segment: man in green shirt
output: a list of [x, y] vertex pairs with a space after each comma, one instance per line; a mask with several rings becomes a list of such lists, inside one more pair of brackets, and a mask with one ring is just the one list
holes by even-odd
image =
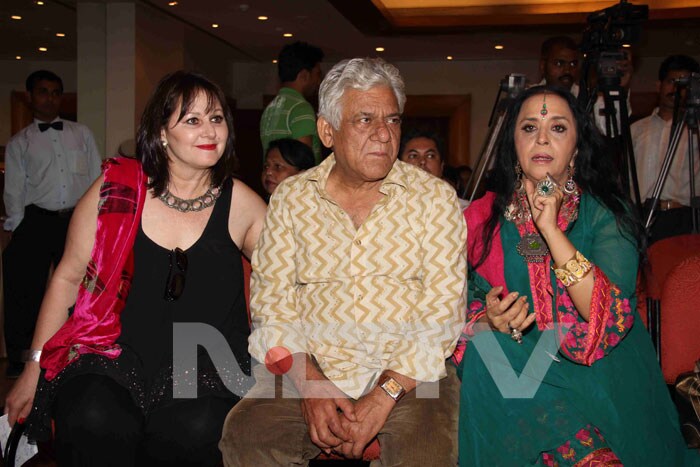
[[280, 53], [278, 60], [278, 69], [281, 85], [280, 91], [263, 113], [260, 124], [260, 132], [264, 155], [271, 141], [283, 138], [290, 138], [298, 140], [312, 147], [317, 164], [321, 159], [321, 148], [316, 128], [316, 118], [314, 110], [309, 101], [318, 90], [322, 77], [320, 65], [323, 58], [323, 52], [319, 48], [303, 42], [295, 42], [284, 47]]

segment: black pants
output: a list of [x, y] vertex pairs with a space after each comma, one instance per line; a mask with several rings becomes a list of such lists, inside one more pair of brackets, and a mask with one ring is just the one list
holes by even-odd
[[74, 377], [66, 382], [59, 391], [53, 406], [53, 416], [55, 424], [55, 448], [58, 466], [110, 466], [216, 466], [222, 464], [222, 456], [217, 446], [220, 439], [223, 425], [226, 416], [235, 403], [232, 399], [205, 397], [194, 399], [183, 399], [145, 416], [135, 404], [128, 391], [106, 376], [88, 374]]
[[32, 206], [27, 206], [23, 220], [14, 231], [10, 242], [3, 254], [2, 262], [3, 268], [4, 310], [5, 315], [4, 330], [8, 356], [11, 362], [20, 362], [22, 350], [29, 350], [40, 306], [45, 292], [48, 276], [51, 265], [56, 266], [62, 257], [71, 214], [51, 214]]

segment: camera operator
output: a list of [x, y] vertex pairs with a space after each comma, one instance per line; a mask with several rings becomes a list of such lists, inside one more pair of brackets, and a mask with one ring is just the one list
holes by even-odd
[[[668, 147], [674, 111], [674, 100], [676, 88], [676, 80], [680, 78], [688, 78], [690, 74], [700, 72], [700, 66], [696, 60], [686, 55], [671, 55], [664, 60], [659, 69], [657, 86], [658, 94], [658, 107], [647, 117], [633, 124], [631, 128], [641, 198], [649, 202]], [[692, 214], [689, 206], [690, 190], [688, 139], [685, 130], [680, 139], [676, 152], [663, 188], [656, 213], [656, 219], [651, 228], [649, 243], [668, 237], [692, 232]], [[696, 193], [700, 193], [700, 163], [694, 165]], [[685, 92], [681, 92], [681, 106], [685, 97]], [[693, 150], [698, 154], [698, 147]]]
[[571, 38], [567, 36], [556, 36], [546, 39], [542, 44], [539, 65], [539, 70], [542, 77], [541, 85], [554, 85], [563, 87], [571, 91], [575, 97], [578, 93], [578, 87], [577, 83], [579, 79], [580, 65], [579, 51], [576, 42]]

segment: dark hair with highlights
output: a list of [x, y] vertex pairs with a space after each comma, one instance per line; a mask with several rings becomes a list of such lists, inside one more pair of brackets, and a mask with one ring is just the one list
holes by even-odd
[[618, 182], [617, 171], [614, 161], [615, 157], [609, 145], [600, 133], [591, 117], [579, 108], [573, 95], [568, 91], [556, 86], [533, 86], [519, 95], [510, 106], [502, 130], [502, 135], [495, 154], [494, 167], [489, 177], [490, 189], [496, 193], [496, 198], [484, 229], [482, 238], [485, 248], [474, 266], [477, 267], [485, 261], [490, 251], [495, 232], [515, 189], [517, 156], [515, 144], [515, 133], [518, 115], [524, 102], [530, 98], [544, 93], [557, 95], [565, 101], [571, 110], [575, 122], [577, 135], [574, 180], [582, 191], [594, 197], [615, 215], [620, 233], [634, 242], [641, 253], [644, 249], [644, 236], [643, 229], [636, 210]]
[[227, 178], [233, 174], [237, 164], [234, 147], [233, 117], [223, 92], [218, 86], [203, 76], [196, 73], [180, 70], [164, 76], [158, 84], [143, 112], [137, 133], [136, 148], [136, 158], [142, 163], [144, 171], [150, 179], [149, 186], [157, 197], [166, 190], [169, 182], [169, 158], [161, 140], [161, 130], [167, 126], [173, 114], [178, 113], [178, 122], [190, 110], [199, 93], [205, 93], [207, 100], [207, 113], [218, 105], [222, 108], [228, 131], [228, 135], [223, 155], [210, 171], [212, 185], [219, 186]]

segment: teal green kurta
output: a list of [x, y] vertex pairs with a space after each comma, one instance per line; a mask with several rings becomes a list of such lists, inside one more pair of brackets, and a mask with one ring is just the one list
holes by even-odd
[[[483, 465], [535, 465], [543, 452], [553, 450], [574, 437], [579, 430], [590, 424], [600, 430], [611, 448], [626, 466], [667, 466], [700, 465], [700, 456], [686, 449], [680, 433], [678, 418], [661, 374], [649, 336], [634, 310], [635, 323], [621, 340], [600, 350], [597, 358], [590, 366], [572, 361], [570, 347], [567, 353], [557, 349], [558, 339], [553, 331], [542, 331], [533, 325], [525, 335], [521, 346], [504, 333], [478, 332], [468, 344], [461, 364], [462, 382], [459, 437], [460, 466]], [[637, 254], [633, 245], [619, 233], [613, 214], [591, 197], [583, 194], [577, 219], [567, 230], [568, 239], [619, 289], [617, 299], [625, 299], [633, 311], [636, 307], [635, 288], [637, 270]], [[529, 296], [530, 311], [534, 309], [527, 264], [515, 248], [521, 236], [512, 222], [503, 221], [500, 236], [503, 251], [506, 288]], [[479, 274], [470, 271], [468, 304], [478, 301], [492, 286]], [[565, 290], [549, 270], [553, 293], [553, 304], [561, 306], [556, 297]], [[478, 227], [469, 225], [470, 235], [477, 235]], [[531, 398], [527, 393], [526, 380], [535, 394]], [[526, 398], [504, 397], [501, 390], [517, 396]], [[542, 336], [547, 345], [535, 347]], [[491, 345], [494, 337], [500, 346]], [[515, 382], [513, 372], [521, 379]], [[501, 382], [500, 390], [494, 379]]]

